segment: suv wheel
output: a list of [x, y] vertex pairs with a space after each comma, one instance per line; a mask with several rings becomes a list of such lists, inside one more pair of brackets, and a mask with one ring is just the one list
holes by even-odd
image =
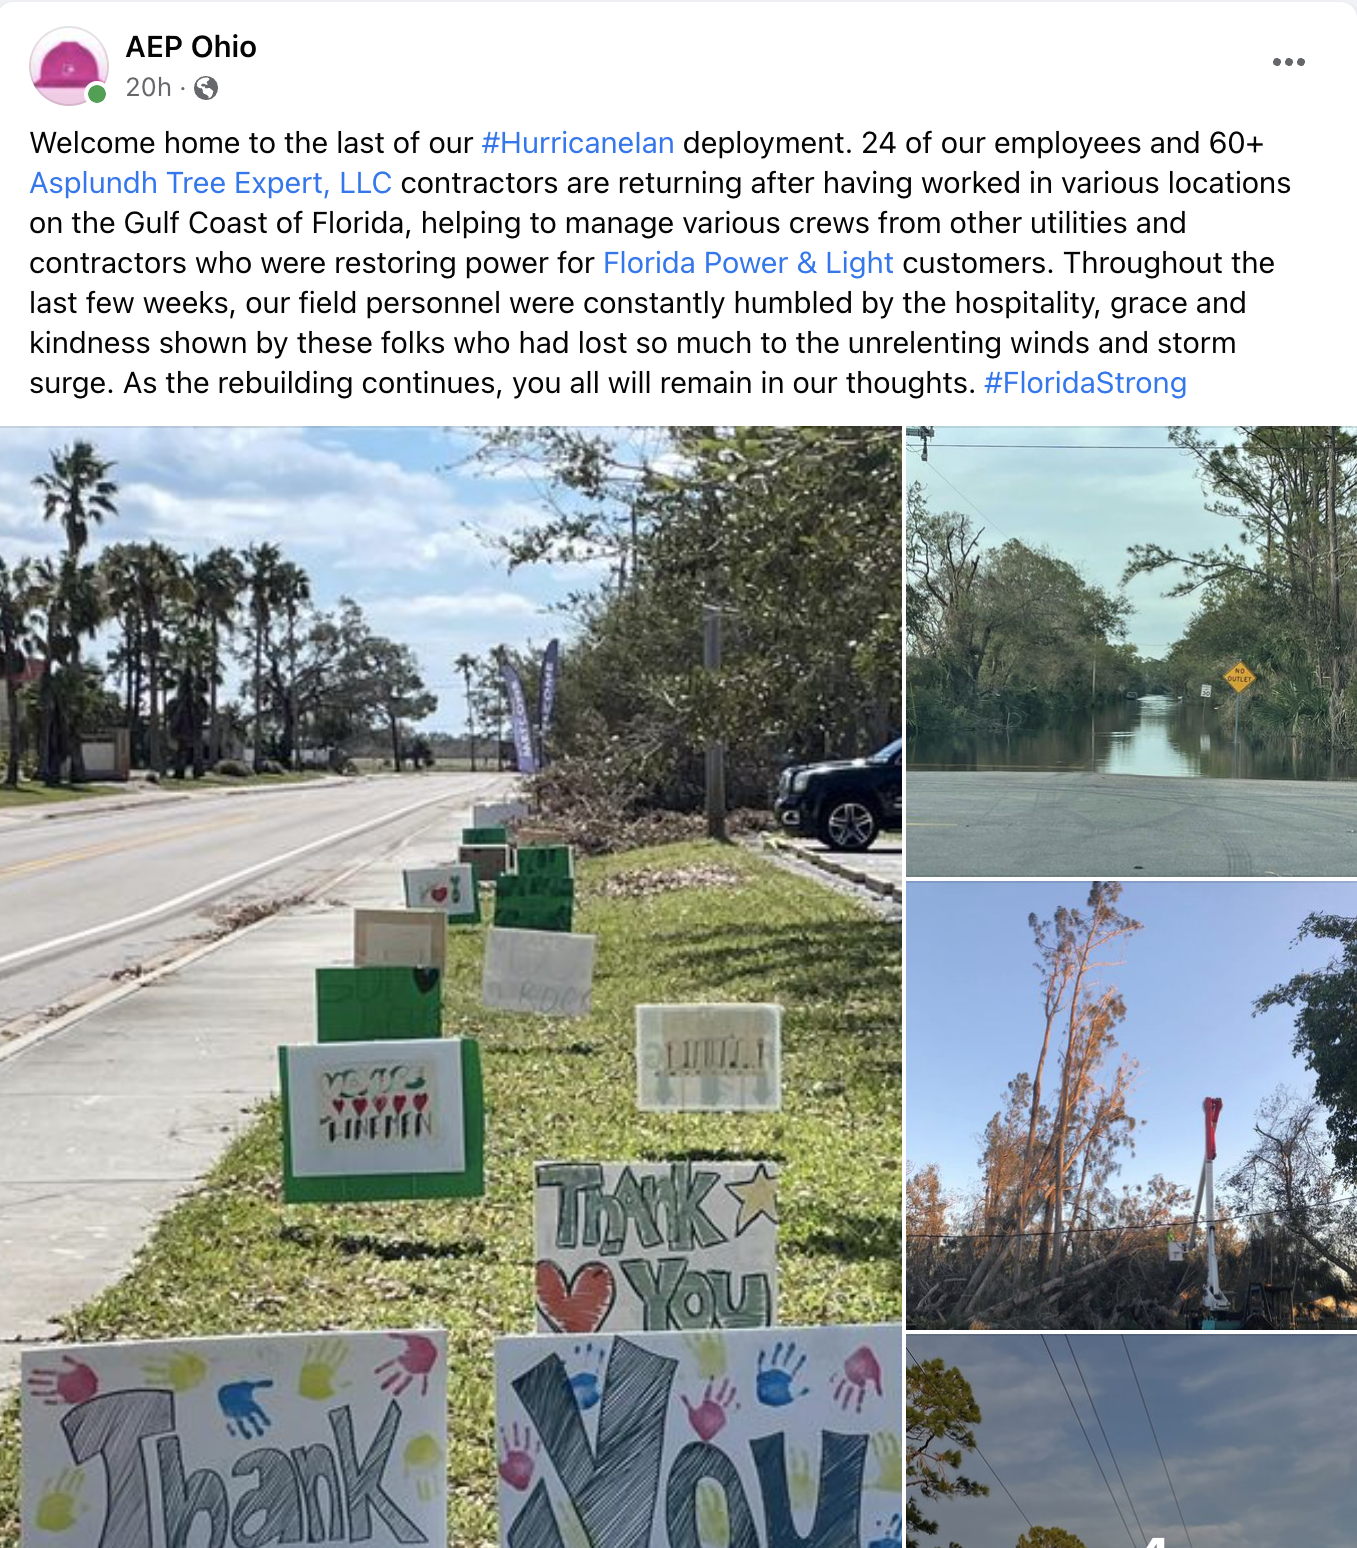
[[879, 819], [874, 809], [859, 799], [845, 797], [830, 800], [823, 808], [819, 818], [818, 831], [821, 841], [832, 849], [840, 851], [863, 851], [869, 848], [875, 839], [880, 827]]

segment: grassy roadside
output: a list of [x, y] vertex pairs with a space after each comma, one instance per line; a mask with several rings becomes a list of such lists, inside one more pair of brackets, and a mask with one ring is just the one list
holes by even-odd
[[88, 785], [49, 787], [39, 783], [24, 781], [15, 789], [0, 785], [0, 810], [17, 808], [21, 809], [41, 805], [108, 796], [120, 793], [125, 787], [118, 785]]
[[[900, 1318], [900, 932], [849, 900], [737, 849], [690, 843], [580, 863], [576, 928], [600, 935], [593, 1017], [571, 1023], [489, 1012], [479, 1008], [480, 931], [451, 932], [445, 1022], [449, 1031], [481, 1038], [487, 1101], [487, 1194], [461, 1203], [287, 1208], [279, 1201], [280, 1133], [273, 1107], [229, 1151], [202, 1188], [167, 1216], [125, 1280], [65, 1319], [70, 1338], [86, 1340], [276, 1330], [435, 1324], [449, 1328], [450, 1382], [449, 1439], [450, 1541], [463, 1548], [496, 1544], [492, 1347], [494, 1334], [532, 1330], [531, 1167], [547, 1156], [608, 1159], [759, 1155], [781, 1162], [780, 1318], [788, 1324]], [[784, 1006], [784, 1109], [777, 1115], [639, 1114], [634, 1103], [633, 1005], [641, 1000], [779, 1000]], [[0, 1421], [0, 1544], [17, 1544], [18, 1423], [13, 1404]], [[665, 885], [714, 875], [721, 885]]]

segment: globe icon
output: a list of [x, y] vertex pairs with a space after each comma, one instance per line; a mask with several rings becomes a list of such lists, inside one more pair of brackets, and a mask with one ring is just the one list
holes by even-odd
[[209, 76], [204, 76], [197, 79], [194, 84], [195, 95], [201, 99], [210, 99], [215, 97], [218, 88], [215, 79]]

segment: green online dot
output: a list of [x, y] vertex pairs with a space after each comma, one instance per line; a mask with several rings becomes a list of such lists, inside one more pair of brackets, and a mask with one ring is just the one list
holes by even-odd
[[87, 97], [90, 102], [95, 103], [99, 103], [103, 101], [107, 95], [106, 88], [100, 84], [96, 83], [90, 85], [87, 90]]

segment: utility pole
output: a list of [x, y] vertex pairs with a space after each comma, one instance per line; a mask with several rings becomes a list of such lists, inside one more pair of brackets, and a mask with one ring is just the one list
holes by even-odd
[[[705, 746], [705, 803], [708, 837], [723, 842], [727, 840], [726, 819], [725, 744], [719, 738], [709, 737]], [[704, 603], [702, 608], [703, 630], [703, 667], [709, 673], [719, 672], [722, 662], [722, 609], [717, 605]]]
[[926, 464], [928, 460], [928, 442], [935, 434], [935, 428], [923, 426], [910, 427], [906, 426], [906, 437], [914, 437], [922, 442], [921, 461]]

